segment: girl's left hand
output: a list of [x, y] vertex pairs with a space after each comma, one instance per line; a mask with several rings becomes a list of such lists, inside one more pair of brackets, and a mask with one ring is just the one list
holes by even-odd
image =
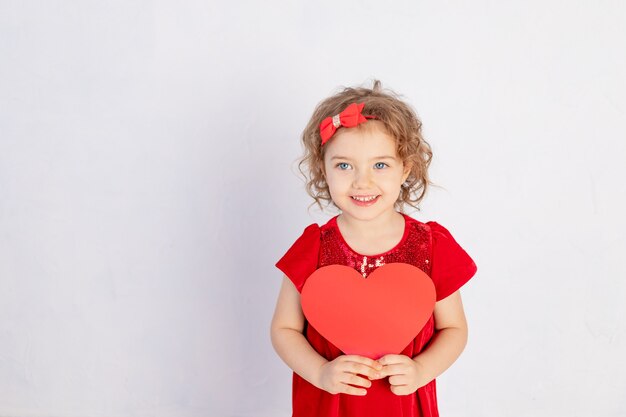
[[391, 386], [391, 391], [397, 395], [407, 395], [413, 393], [424, 384], [421, 379], [422, 374], [420, 364], [411, 358], [405, 355], [388, 354], [377, 360], [384, 367], [380, 372], [382, 378], [389, 376], [389, 382]]

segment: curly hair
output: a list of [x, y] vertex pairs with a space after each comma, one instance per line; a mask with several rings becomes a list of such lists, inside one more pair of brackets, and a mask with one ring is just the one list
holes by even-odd
[[389, 89], [383, 89], [380, 80], [374, 80], [372, 88], [356, 87], [348, 87], [319, 103], [302, 134], [302, 142], [304, 146], [304, 155], [299, 159], [298, 168], [305, 180], [307, 193], [315, 200], [311, 205], [316, 204], [323, 210], [322, 201], [334, 207], [323, 171], [325, 147], [321, 145], [319, 126], [324, 118], [338, 114], [353, 102], [365, 103], [363, 114], [367, 116], [373, 116], [384, 125], [386, 132], [396, 140], [397, 152], [403, 163], [411, 165], [411, 171], [402, 186], [401, 191], [395, 206], [400, 212], [406, 204], [419, 210], [418, 204], [424, 197], [429, 185], [434, 185], [428, 178], [428, 168], [432, 159], [432, 151], [430, 145], [423, 139], [421, 131], [422, 124], [412, 107], [401, 100], [399, 95]]

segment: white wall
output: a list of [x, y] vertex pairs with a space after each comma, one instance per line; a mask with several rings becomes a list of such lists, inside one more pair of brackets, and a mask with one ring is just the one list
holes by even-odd
[[347, 2], [67, 1], [1, 0], [0, 5], [0, 416], [290, 416], [290, 372], [270, 347], [268, 328], [281, 275], [273, 265], [309, 222], [325, 222], [333, 213], [307, 212], [308, 199], [292, 164], [300, 153], [299, 136], [316, 103], [342, 85], [355, 85], [376, 77], [405, 96], [417, 109], [435, 153], [432, 178], [446, 189], [432, 189], [416, 219], [438, 221], [448, 227], [476, 261], [480, 271], [462, 293], [472, 333], [465, 353], [439, 381], [441, 411], [444, 416], [623, 416], [626, 412], [625, 236], [626, 75], [626, 5], [619, 1], [432, 2], [352, 0]]

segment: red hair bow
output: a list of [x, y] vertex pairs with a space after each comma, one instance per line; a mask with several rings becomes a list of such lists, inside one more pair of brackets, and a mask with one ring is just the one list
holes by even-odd
[[354, 127], [367, 121], [367, 119], [376, 118], [373, 116], [364, 116], [361, 112], [364, 107], [365, 103], [352, 103], [341, 112], [333, 117], [328, 117], [323, 120], [320, 125], [320, 134], [323, 146], [334, 134], [339, 127]]

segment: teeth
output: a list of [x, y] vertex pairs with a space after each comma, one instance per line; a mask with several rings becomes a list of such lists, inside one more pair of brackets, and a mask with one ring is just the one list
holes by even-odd
[[375, 199], [378, 196], [362, 197], [352, 196], [352, 198], [358, 201], [365, 202], [371, 201]]

